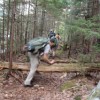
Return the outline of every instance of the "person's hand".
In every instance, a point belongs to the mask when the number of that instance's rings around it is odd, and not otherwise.
[[[52,64],[56,63],[55,62],[55,60],[53,60],[49,63]]]

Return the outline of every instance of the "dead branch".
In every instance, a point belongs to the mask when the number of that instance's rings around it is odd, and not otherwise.
[[[22,84],[22,81],[16,76],[11,72],[10,75],[15,78],[18,82]]]

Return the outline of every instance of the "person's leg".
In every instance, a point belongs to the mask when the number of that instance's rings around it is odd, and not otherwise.
[[[33,55],[33,54],[29,52],[28,55],[30,59],[30,65],[31,63],[30,71],[25,81],[24,80],[24,85],[31,85],[31,82],[35,74],[37,67],[39,63],[38,53],[37,55]]]

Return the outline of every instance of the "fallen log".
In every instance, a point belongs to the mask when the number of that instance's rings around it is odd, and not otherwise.
[[[79,61],[75,60],[56,60],[55,63],[77,63]]]
[[[78,63],[78,60],[72,59],[71,60],[56,60],[55,63]],[[95,61],[93,63],[100,63],[100,61]],[[83,63],[90,63],[86,61],[83,62]],[[80,63],[80,62],[79,62]],[[91,62],[90,62],[91,63]]]
[[[55,60],[55,63],[78,63],[78,61],[73,59],[71,60]],[[41,61],[43,61],[42,58]]]
[[[88,63],[84,64],[84,66],[78,63],[63,63],[65,64],[57,63],[59,64],[47,65],[40,64],[37,70],[37,71],[44,72],[54,72],[52,71],[57,72],[74,72],[89,71],[100,71],[100,63],[96,64],[97,63]],[[25,70],[29,70],[30,64],[28,63],[19,63],[13,62],[13,66],[12,69],[19,69],[24,71]],[[9,63],[7,62],[0,62],[0,68],[9,68],[9,65],[8,67]]]

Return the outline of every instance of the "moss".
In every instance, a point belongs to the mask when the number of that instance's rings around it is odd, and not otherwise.
[[[75,80],[72,80],[67,82],[63,84],[62,83],[61,90],[61,91],[69,89],[75,86],[76,86],[76,84]]]
[[[81,96],[79,95],[78,95],[73,99],[76,100],[81,100]]]

